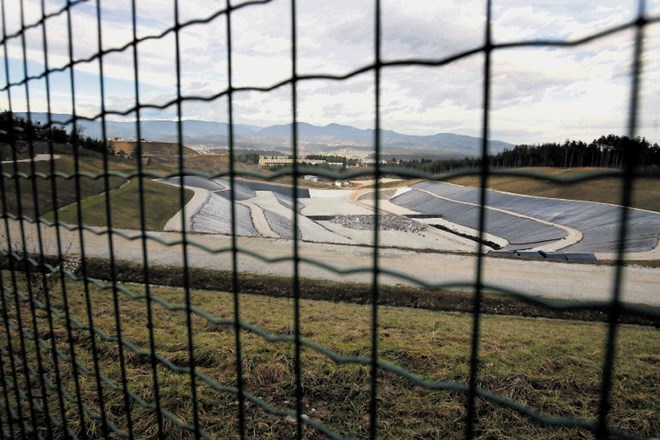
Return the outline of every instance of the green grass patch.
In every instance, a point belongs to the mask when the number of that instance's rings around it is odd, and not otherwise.
[[[19,213],[19,200],[22,214],[35,219],[38,206],[38,211],[41,216],[51,213],[47,218],[52,220],[52,212],[55,208],[59,209],[76,202],[76,191],[75,162],[68,146],[56,145],[56,152],[60,157],[54,161],[56,174],[62,174],[68,177],[54,176],[56,188],[56,200],[53,204],[51,165],[49,161],[34,162],[36,176],[32,176],[30,163],[16,163],[18,178],[12,164],[2,164],[3,173],[2,180],[7,211],[15,215]],[[81,155],[78,160],[79,172],[91,174],[93,177],[79,176],[81,200],[107,191],[103,176],[104,164],[100,154],[81,149]],[[110,157],[108,157],[108,171],[129,174],[136,172],[136,161]],[[146,166],[145,170],[162,175],[172,173],[172,168],[156,164]],[[113,190],[125,183],[126,179],[119,176],[110,176],[108,189]],[[47,145],[37,145],[36,152],[48,152]],[[15,188],[18,181],[18,190]],[[24,178],[21,174],[29,176]],[[36,206],[34,194],[36,194]]]
[[[56,204],[53,203],[52,179],[49,161],[35,162],[35,173],[47,176],[47,178],[38,175],[32,176],[30,163],[16,163],[18,174],[15,173],[13,164],[2,164],[5,203],[8,213],[19,214],[19,202],[23,214],[35,219],[37,206],[40,216],[53,211],[54,207],[61,208],[76,201],[76,178],[54,177],[56,188]],[[105,191],[105,183],[103,178],[94,179],[86,176],[79,176],[81,198],[88,197]],[[70,176],[74,174],[75,169],[73,156],[61,155],[59,159],[55,159],[55,172]],[[102,173],[102,159],[81,158],[79,162],[79,171],[97,175]],[[109,188],[113,189],[118,187],[126,181],[120,177],[112,176],[109,182]],[[20,177],[20,173],[31,177]],[[18,181],[18,191],[15,185]],[[34,195],[36,193],[36,205]]]
[[[140,205],[139,188],[139,180],[135,177],[129,183],[110,193],[111,213],[111,219],[113,228],[134,229],[140,229],[140,215],[145,215],[146,230],[163,230],[165,223],[181,209],[179,188],[147,179],[143,179],[144,208]],[[82,219],[84,224],[92,226],[107,226],[106,205],[105,194],[100,194],[82,200]],[[59,210],[59,220],[65,223],[77,223],[77,204],[73,204]],[[193,190],[185,189],[185,196],[184,205],[194,196]]]
[[[596,323],[484,315],[481,324],[478,386],[548,416],[580,418],[591,421],[597,418],[607,325]],[[379,357],[427,381],[468,383],[472,321],[471,315],[381,306],[379,316]],[[235,297],[225,292],[192,290],[192,305],[215,319],[229,320],[216,324],[194,314],[192,323],[194,349],[191,360],[188,349],[188,329],[182,288],[151,288],[151,295],[179,308],[174,311],[153,302],[153,340],[156,353],[181,368],[194,363],[197,370],[222,386],[236,386],[236,345],[232,322]],[[137,438],[157,438],[155,411],[133,402],[126,408],[121,390],[122,375],[118,343],[90,337],[87,306],[82,282],[66,281],[69,315],[81,324],[68,338],[64,318],[55,318],[53,332],[48,331],[47,314],[37,312],[38,340],[43,361],[42,376],[55,383],[54,365],[49,350],[52,344],[64,354],[72,343],[79,362],[93,372],[92,341],[96,344],[100,374],[121,388],[115,390],[105,384],[102,390],[107,418],[124,431],[130,414]],[[623,325],[619,326],[609,422],[611,426],[644,438],[660,436],[660,356],[658,329]],[[338,365],[313,349],[303,347],[301,360],[304,414],[346,437],[369,438],[370,367],[352,364]],[[378,374],[378,434],[380,438],[464,438],[465,397],[461,392],[435,391],[420,387],[398,374],[380,370]],[[306,300],[300,301],[301,335],[343,356],[369,356],[371,352],[371,306]],[[294,348],[292,343],[269,343],[255,333],[241,331],[244,389],[277,408],[295,410]],[[115,310],[112,291],[90,287],[90,310],[95,328],[113,338],[117,336],[115,314],[121,317],[122,339],[147,353],[151,344],[144,287],[130,284],[134,299],[120,292]],[[477,399],[476,438],[527,438],[548,439],[587,438],[593,435],[583,430],[543,426],[512,410],[483,399]],[[198,414],[201,428],[215,438],[237,438],[238,409],[236,394],[216,390],[202,379],[197,381]],[[292,299],[240,294],[240,319],[275,335],[293,335],[293,304]],[[189,375],[159,364],[157,370],[161,406],[183,423],[193,423]],[[244,407],[247,438],[266,439],[295,438],[295,424],[281,416],[272,416],[251,402]],[[127,388],[152,405],[154,401],[153,372],[149,355],[136,354],[124,347],[124,360]],[[101,436],[101,423],[84,416],[82,421],[74,404],[65,401],[64,410],[68,425],[80,436],[83,421],[89,438]],[[94,377],[79,371],[78,381],[84,403],[97,414],[101,411]],[[53,418],[62,419],[55,389],[43,393],[35,374],[30,391],[39,404],[46,400]],[[24,323],[32,323],[29,305],[24,302],[14,303],[13,296],[4,290],[9,322],[16,323],[19,312]],[[59,360],[62,387],[75,397],[75,377],[69,362]],[[6,348],[9,336],[14,343],[14,358],[20,362],[18,329],[12,325],[9,335],[0,330],[0,343]],[[56,285],[49,297],[53,308],[63,313],[65,299]],[[166,435],[172,438],[192,437],[167,420]],[[30,365],[36,369],[35,343],[27,338],[25,354]],[[3,354],[4,376],[13,381],[8,354]],[[312,428],[305,428],[304,438],[324,438]],[[24,377],[18,374],[18,387],[27,392]],[[45,419],[37,412],[39,427],[45,426]],[[28,402],[22,401],[24,414],[29,414]],[[17,405],[10,387],[10,405]],[[5,286],[11,281],[5,272]]]

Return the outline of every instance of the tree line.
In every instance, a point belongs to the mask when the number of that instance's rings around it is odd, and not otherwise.
[[[660,166],[660,147],[657,143],[652,144],[643,137],[639,137],[632,139],[626,136],[620,136],[611,134],[594,140],[588,144],[582,141],[566,140],[563,144],[553,143],[546,143],[538,145],[519,145],[511,150],[506,150],[492,157],[491,163],[495,166],[505,167],[542,166],[571,168],[576,167],[598,167],[619,168],[623,167],[626,154],[636,151],[638,155],[637,165],[643,168]]]
[[[563,143],[546,143],[535,145],[522,144],[493,155],[489,155],[489,163],[491,167],[505,168],[516,167],[562,167],[566,168],[583,167],[595,167],[622,168],[625,162],[626,155],[634,151],[638,153],[637,163],[639,168],[653,168],[660,167],[660,146],[656,143],[652,144],[643,137],[632,138],[612,134],[596,139],[589,143],[581,141],[567,140]],[[479,168],[483,162],[479,157],[466,157],[462,159],[453,159],[431,160],[427,159],[402,161],[390,160],[384,167],[401,166],[434,174],[465,168]]]
[[[67,144],[103,153],[111,146],[102,140],[97,139],[89,136],[84,136],[83,131],[80,127],[67,131],[64,126],[57,124],[53,124],[49,126],[44,126],[38,122],[34,123],[24,118],[14,116],[11,112],[3,111],[0,115],[0,144],[12,144],[16,142],[52,142],[55,144]]]

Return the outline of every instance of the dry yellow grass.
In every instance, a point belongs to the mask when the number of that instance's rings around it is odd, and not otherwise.
[[[559,184],[543,179],[491,175],[489,179],[489,188],[514,193],[546,197],[593,201],[615,204],[621,204],[622,198],[622,179],[615,177],[600,178],[573,184]],[[660,212],[660,179],[648,178],[641,178],[636,181],[634,188],[632,206],[638,208]],[[541,167],[525,169],[529,171],[552,176],[571,177],[596,169],[590,168],[575,168],[571,169]],[[449,180],[449,182],[461,185],[479,187],[479,176],[464,176]]]
[[[594,420],[597,415],[606,326],[599,323],[489,316],[482,317],[479,386],[549,416],[566,416]],[[425,380],[468,382],[472,317],[468,315],[381,307],[379,325],[379,357],[406,369]],[[622,325],[619,330],[611,412],[611,425],[644,438],[660,436],[660,356],[660,339],[655,328]],[[395,373],[382,371],[378,374],[379,438],[464,438],[465,395],[455,392],[426,390]],[[302,354],[303,409],[308,416],[346,437],[368,438],[369,414],[369,366],[337,365],[314,349],[304,348]],[[192,306],[225,323],[215,324],[197,315],[192,318],[195,369],[222,386],[236,386],[236,345],[232,323],[233,296],[224,292],[192,291]],[[343,356],[370,356],[371,307],[306,300],[300,302],[302,336]],[[244,389],[278,409],[295,409],[293,344],[268,342],[255,334],[241,331]],[[71,342],[79,362],[93,372],[92,341],[97,347],[100,374],[121,388],[102,387],[107,417],[121,430],[127,429],[127,413],[122,394],[119,349],[115,342],[90,337],[82,283],[67,282],[69,311],[82,327],[73,331]],[[145,298],[131,299],[119,293],[119,311],[114,309],[112,291],[90,288],[91,314],[95,327],[112,338],[116,335],[115,313],[120,315],[123,340],[146,352],[150,343]],[[539,438],[546,439],[589,438],[591,433],[574,429],[548,427],[531,422],[527,417],[486,400],[477,400],[477,438]],[[218,391],[200,379],[196,387],[200,427],[215,438],[237,438],[238,405],[234,393]],[[153,330],[156,353],[178,367],[190,366],[185,309],[170,310],[153,303]],[[240,303],[241,320],[277,336],[293,334],[293,300],[243,294]],[[190,377],[161,365],[157,369],[161,407],[183,423],[192,423]],[[283,416],[269,415],[252,402],[245,406],[246,438],[294,438],[295,426]],[[148,403],[154,404],[153,373],[149,356],[136,354],[124,347],[127,388]],[[55,319],[54,340],[50,336],[45,313],[39,311],[37,321],[44,365],[43,376],[55,383],[54,369],[48,349],[52,343],[65,354],[70,347],[63,319]],[[129,408],[135,434],[141,438],[157,438],[155,411],[133,402]],[[79,383],[84,401],[97,414],[100,410],[94,377],[81,373]],[[179,307],[184,303],[184,291],[173,288],[153,288],[150,294]],[[75,404],[64,404],[68,427],[81,434],[81,420]],[[65,390],[75,396],[74,378],[69,362],[59,362]],[[168,438],[187,438],[192,436],[166,420]],[[84,416],[88,436],[101,436],[101,424]],[[15,323],[17,314],[12,294],[4,293],[10,322]],[[55,391],[48,394],[51,415],[57,420],[61,418]],[[63,311],[63,295],[55,289],[50,298],[54,307]],[[26,353],[30,365],[36,368],[34,344],[28,339]],[[28,306],[24,302],[18,307],[25,323],[32,323]],[[42,402],[37,376],[32,378],[33,396]],[[303,438],[325,438],[319,432],[307,427]],[[16,351],[20,335],[13,327],[10,336]],[[3,355],[6,376],[12,381],[8,355]],[[143,295],[143,287],[131,285],[132,292]],[[4,348],[9,340],[3,329],[0,336]],[[19,373],[19,383],[25,391],[25,384]],[[4,286],[11,284],[5,273]],[[24,415],[30,410],[23,402]],[[44,418],[37,419],[43,429]]]
[[[141,142],[142,153],[145,155],[165,155],[169,156],[178,154],[179,148],[179,143],[159,142]],[[117,141],[112,143],[112,147],[115,152],[117,152],[129,155],[134,154],[137,147],[137,142],[123,141]],[[197,155],[196,151],[190,148],[184,146],[184,155]]]

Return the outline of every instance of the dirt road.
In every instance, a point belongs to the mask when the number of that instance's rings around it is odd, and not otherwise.
[[[614,268],[610,266],[492,258],[485,258],[484,283],[509,288],[543,297],[585,300],[608,300],[612,294]],[[379,263],[381,268],[398,272],[407,276],[420,278],[430,283],[449,283],[472,282],[476,273],[476,256],[467,254],[429,253],[383,247],[379,252]],[[313,259],[342,271],[352,271],[352,274],[339,274],[304,261],[301,266],[301,276],[308,278],[370,282],[373,250],[367,247],[312,243],[302,242],[299,247],[303,259]],[[291,257],[293,243],[289,240],[248,237],[239,237],[239,247],[268,259],[285,259],[279,262],[266,262],[244,253],[239,256],[239,271],[260,274],[291,275],[293,263],[285,258]],[[230,245],[229,236],[193,234],[188,236],[191,243],[188,248],[190,266],[223,270],[231,270],[230,254],[226,252]],[[660,268],[625,267],[622,299],[627,302],[660,306]],[[180,265],[182,261],[182,246],[178,244],[166,245],[150,239],[147,246],[150,265]],[[141,240],[124,238],[114,234],[115,257],[124,260],[140,262],[142,257]],[[108,258],[108,236],[85,232],[83,236],[86,256]],[[79,234],[61,229],[63,246],[71,253],[79,253]],[[45,253],[56,254],[54,228],[42,227]],[[149,236],[168,243],[177,243],[181,237],[177,232],[149,232]],[[28,251],[38,251],[35,226],[26,224]],[[11,243],[21,242],[18,222],[10,221]],[[411,284],[404,279],[382,274],[380,281],[387,284]],[[133,237],[140,237],[136,231],[118,231]],[[1,243],[8,242],[3,236]],[[4,224],[1,235],[5,235]],[[211,252],[199,247],[209,248]]]

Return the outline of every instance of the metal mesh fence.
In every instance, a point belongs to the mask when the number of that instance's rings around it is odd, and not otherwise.
[[[210,12],[207,18],[180,23],[178,12],[181,5],[174,1],[174,24],[162,33],[138,38],[135,0],[131,4],[133,40],[123,47],[103,48],[101,32],[101,1],[97,0],[98,51],[87,58],[74,58],[71,11],[86,1],[69,1],[59,10],[45,15],[45,2],[41,2],[41,20],[31,23],[21,21],[20,31],[9,35],[4,21],[9,6],[2,2],[5,83],[2,88],[12,113],[13,93],[25,93],[28,120],[31,116],[30,86],[36,81],[45,81],[49,126],[56,125],[51,116],[51,77],[65,73],[70,80],[72,117],[69,122],[75,129],[80,120],[100,121],[105,140],[107,117],[133,115],[136,119],[136,169],[125,173],[110,168],[107,154],[103,156],[100,173],[81,168],[80,149],[72,148],[74,169],[68,174],[56,170],[53,159],[45,172],[31,159],[27,173],[18,169],[18,132],[11,132],[13,164],[2,164],[2,215],[3,219],[2,318],[0,433],[1,438],[188,436],[213,438],[201,425],[199,403],[208,392],[231,396],[227,411],[235,411],[236,431],[226,436],[250,437],[245,419],[248,406],[291,420],[297,438],[320,436],[343,438],[332,427],[304,413],[305,372],[302,352],[312,352],[338,364],[366,366],[369,375],[368,437],[379,437],[380,376],[388,373],[428,391],[457,393],[465,396],[464,437],[475,438],[478,400],[484,399],[544,425],[578,428],[599,438],[635,438],[611,425],[609,416],[619,323],[622,313],[659,319],[658,310],[623,303],[621,290],[625,267],[624,255],[633,184],[638,176],[657,177],[657,172],[637,169],[637,151],[627,151],[623,168],[621,214],[614,287],[609,301],[574,302],[556,301],[484,283],[484,245],[478,244],[475,277],[468,286],[438,284],[380,267],[380,228],[373,227],[372,266],[346,270],[301,255],[301,238],[294,232],[290,257],[270,258],[240,246],[237,235],[232,233],[230,246],[218,249],[191,240],[185,226],[174,242],[147,231],[146,214],[140,215],[138,235],[113,228],[111,191],[113,178],[137,179],[140,206],[146,206],[146,180],[157,177],[180,178],[193,174],[230,180],[230,200],[236,200],[234,180],[239,176],[273,179],[285,176],[299,177],[310,172],[337,179],[373,176],[376,194],[381,188],[381,71],[403,66],[430,66],[440,68],[458,60],[477,55],[483,55],[482,160],[480,170],[431,175],[402,168],[388,168],[386,174],[442,181],[463,174],[478,174],[480,180],[479,243],[484,243],[487,187],[492,174],[540,178],[564,185],[613,174],[605,171],[568,179],[531,172],[492,170],[489,165],[492,53],[523,47],[574,47],[629,30],[634,30],[634,53],[627,128],[630,138],[637,134],[644,28],[660,19],[646,15],[642,1],[635,19],[626,24],[599,31],[578,40],[519,41],[503,44],[494,43],[491,36],[491,1],[486,2],[485,44],[441,58],[382,60],[380,1],[374,2],[374,59],[347,75],[298,74],[296,0],[291,0],[291,77],[269,87],[234,87],[232,75],[232,15],[244,8],[258,8],[269,1],[251,1]],[[597,418],[557,417],[534,410],[524,402],[479,387],[482,304],[485,289],[556,310],[602,310],[608,315]],[[292,157],[299,158],[298,109],[298,84],[313,80],[341,81],[362,75],[373,75],[375,112],[373,148],[375,168],[344,172],[310,170],[294,159],[292,167],[266,175],[236,168],[233,97],[241,93],[290,89],[292,106]],[[466,286],[472,289],[472,319],[468,381],[431,381],[379,357],[379,324],[380,278],[389,275],[415,285],[435,289]],[[358,273],[370,273],[370,356],[346,356],[303,336],[300,312],[302,263],[315,266],[342,276]],[[291,287],[293,318],[290,334],[274,334],[241,319],[239,259],[243,255],[271,264],[287,261],[294,267]],[[207,25],[220,16],[226,20],[228,87],[206,97],[181,94],[181,66],[186,63],[180,49],[180,31],[192,25]],[[229,159],[227,171],[210,175],[187,171],[182,129],[183,105],[189,102],[211,102],[227,99]],[[294,408],[279,407],[246,390],[243,351],[244,339],[257,336],[267,344],[286,343],[292,346]],[[173,36],[175,42],[176,98],[161,105],[141,104],[138,50],[144,42]],[[192,251],[230,258],[232,269],[229,282],[233,298],[230,315],[216,316],[193,304],[190,256]],[[178,171],[165,175],[146,168],[142,159],[141,112],[175,107],[178,118]],[[84,225],[81,204],[77,204],[76,225],[60,223],[57,209],[49,221],[40,210],[39,195],[49,193],[55,208],[63,191],[74,191],[76,200],[84,200],[86,182],[101,182],[108,228],[94,228]],[[235,383],[227,386],[199,370],[199,354],[204,348],[195,338],[195,327],[212,325],[232,330]],[[27,74],[26,32],[41,27],[45,49],[49,22],[58,16],[68,19],[68,64],[50,69],[47,49],[44,54],[45,71],[32,75]],[[153,292],[148,248],[158,245],[181,248],[183,302],[180,306]],[[122,111],[108,111],[105,106],[104,57],[121,52],[133,52],[134,104]],[[76,114],[76,68],[85,63],[98,63],[102,111],[91,119]],[[158,354],[157,308],[183,316],[178,328],[186,334],[183,359],[173,360]],[[118,239],[139,242],[143,284],[139,287],[120,282],[115,254]],[[126,331],[120,304],[126,300],[144,300],[147,347],[141,347],[121,336]],[[190,394],[189,419],[183,420],[163,405],[162,377],[171,373],[180,378],[181,388]],[[105,239],[108,250],[105,279],[95,276],[87,261],[85,240]],[[100,291],[111,292],[103,312],[113,314],[114,325],[110,332],[97,328],[94,295]],[[17,40],[22,48],[23,79],[10,83],[7,46]],[[135,432],[134,408],[140,407],[156,415],[152,433]],[[73,231],[80,257],[73,266],[65,264],[68,244],[62,235]],[[104,375],[99,363],[110,356],[120,366],[116,375]],[[178,185],[181,225],[185,225],[187,196],[183,184]],[[144,368],[138,382],[126,370],[139,359]],[[46,249],[45,228],[53,231],[55,249]],[[120,394],[122,404],[108,407],[107,395]],[[237,231],[236,205],[231,203],[231,231]],[[374,197],[375,226],[380,223],[379,197]],[[76,319],[70,312],[73,302],[85,313]],[[33,138],[26,138],[30,158],[35,156]],[[17,196],[28,186],[32,201]],[[94,397],[83,396],[82,387],[95,389]],[[73,280],[80,283],[75,297],[70,293]],[[298,216],[292,216],[292,231],[298,231]],[[300,201],[294,196],[292,211],[298,213]],[[293,195],[298,193],[298,178],[293,178]],[[15,209],[8,209],[12,192],[15,196]],[[48,154],[56,154],[51,137]],[[19,1],[21,19],[25,4]]]

